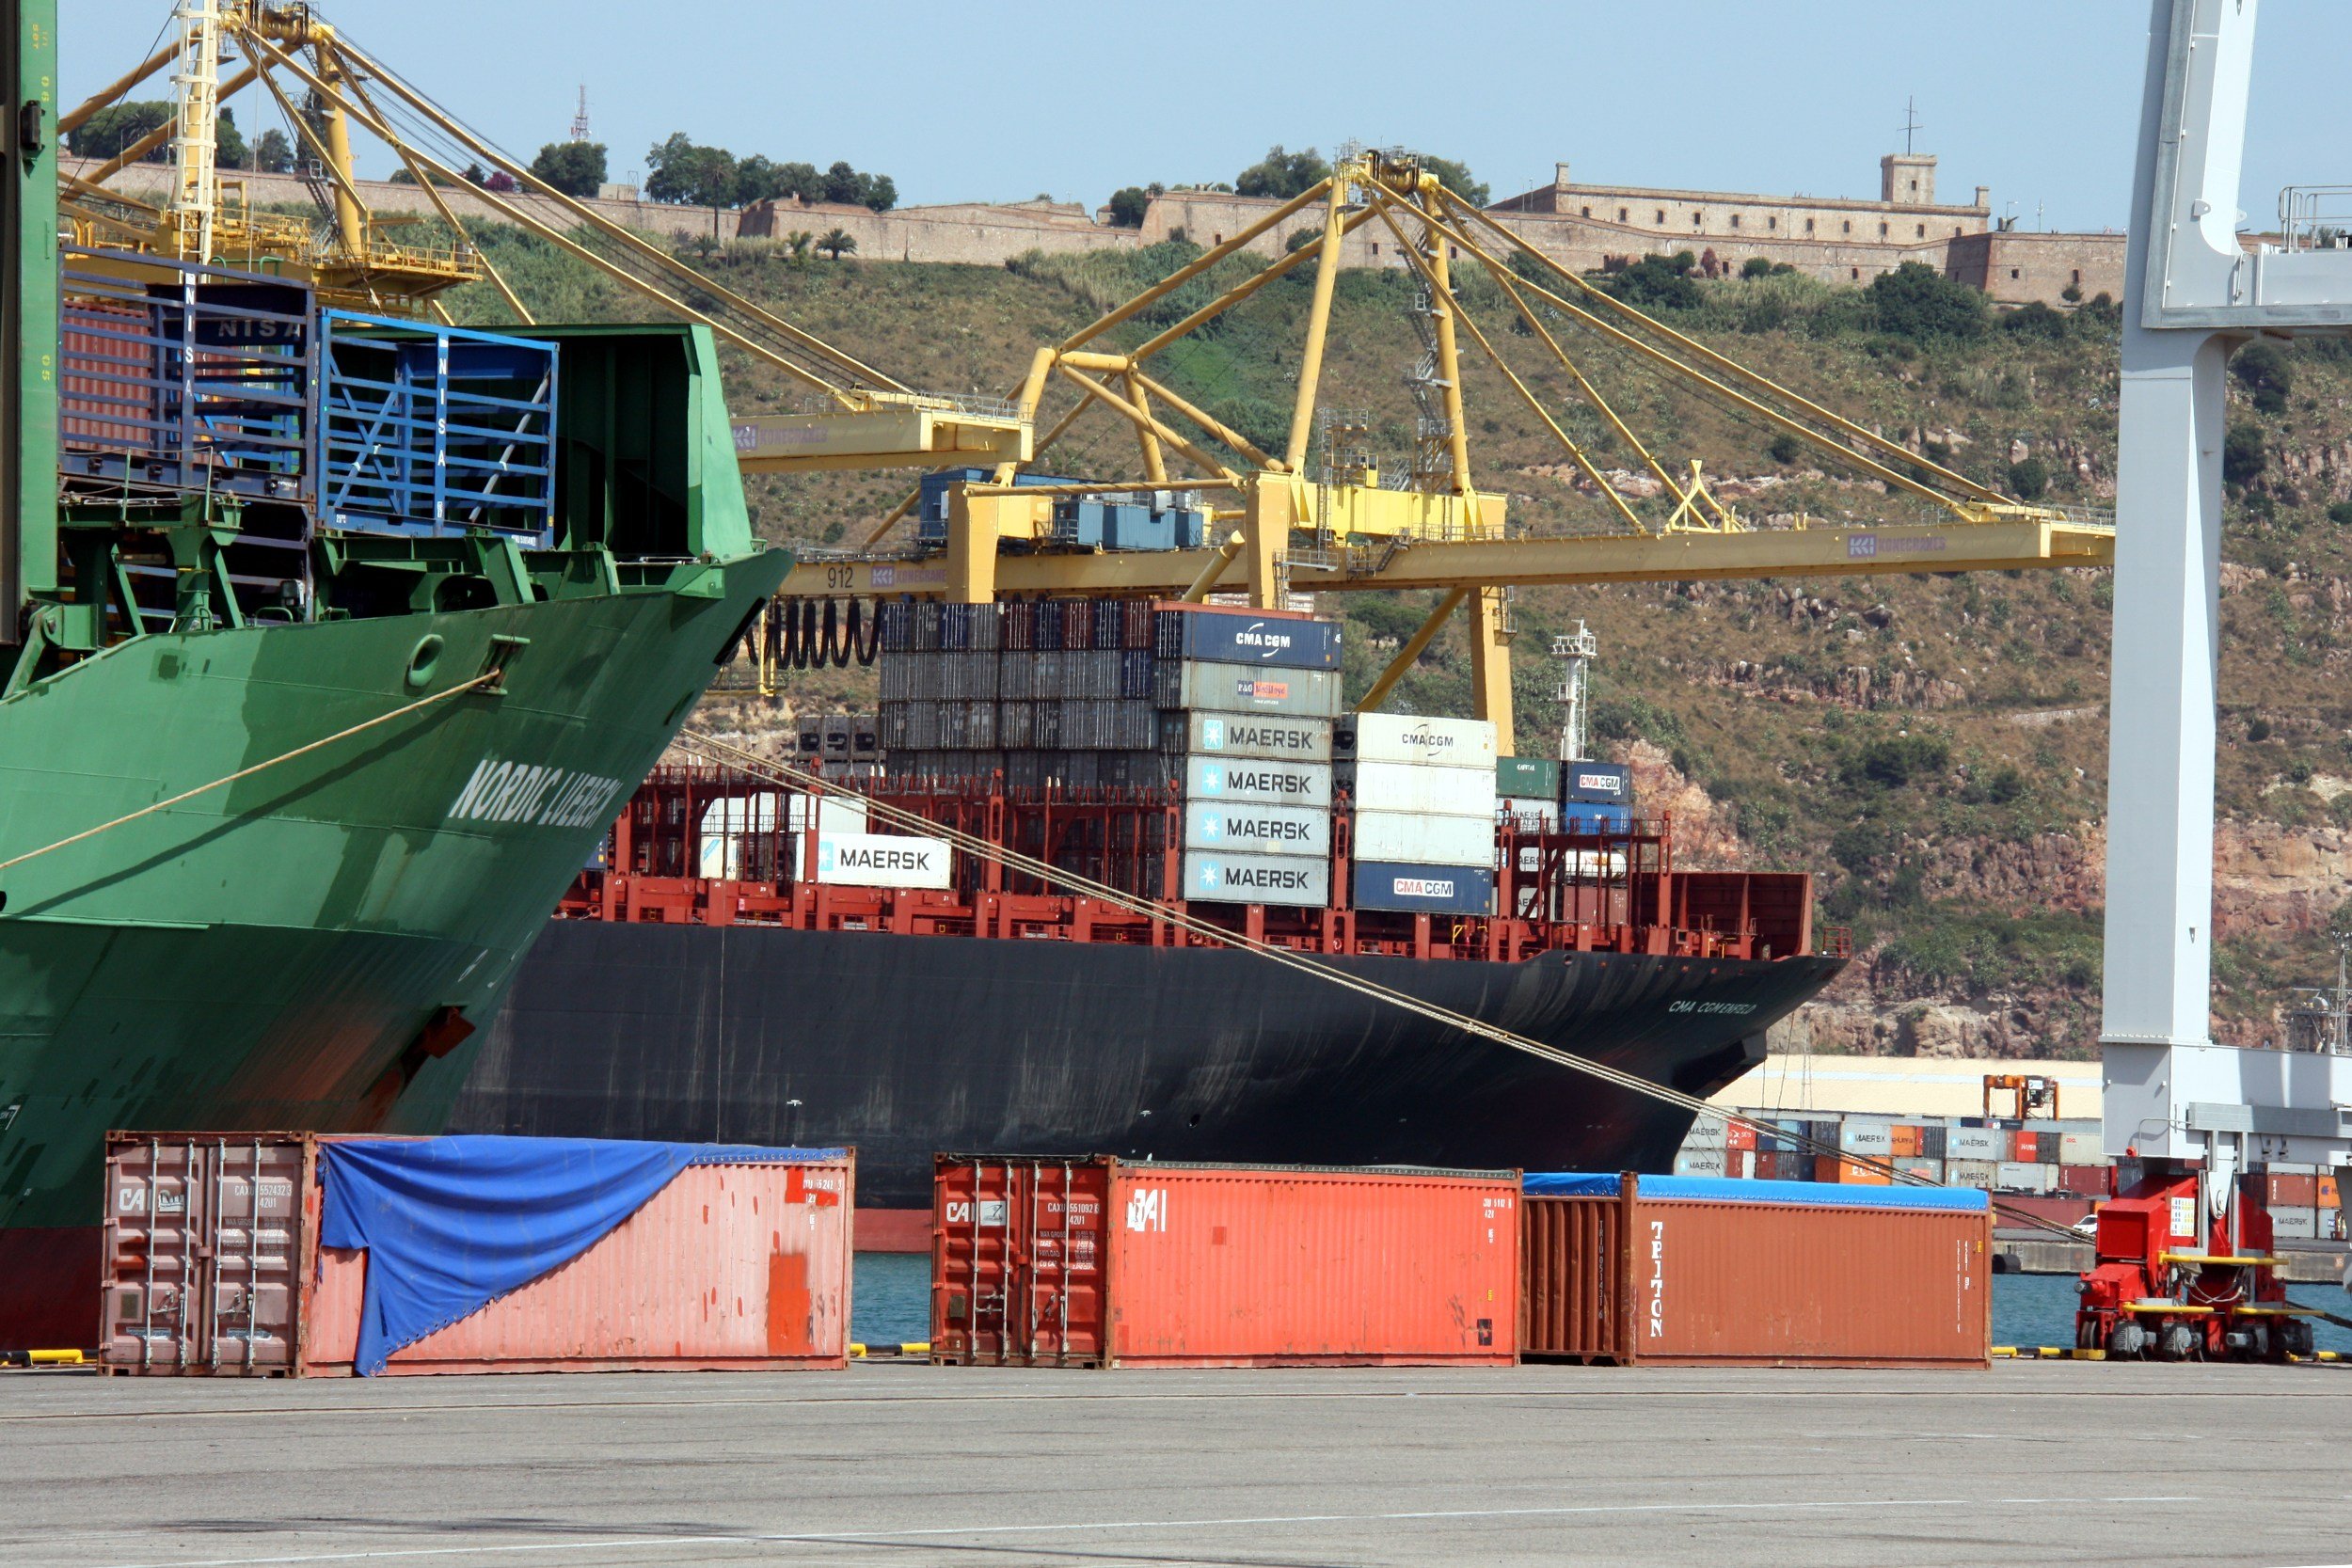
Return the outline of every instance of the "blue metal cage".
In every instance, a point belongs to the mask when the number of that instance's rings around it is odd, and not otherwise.
[[[481,528],[548,543],[553,516],[557,350],[551,343],[469,329],[329,310],[320,313],[320,376],[318,380],[319,510],[325,527],[436,536]]]

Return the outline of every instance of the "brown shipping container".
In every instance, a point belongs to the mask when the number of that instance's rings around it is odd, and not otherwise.
[[[2080,1196],[2104,1197],[2113,1195],[2113,1169],[2111,1165],[2102,1164],[2093,1165],[2060,1165],[2059,1170],[2059,1192]]]
[[[839,1368],[847,1365],[855,1156],[803,1163],[691,1165],[581,1255],[390,1356],[388,1374],[478,1371]],[[368,1260],[366,1251],[318,1246],[323,1203],[320,1148],[333,1138],[284,1132],[253,1134],[110,1133],[100,1338],[108,1370],[203,1375],[351,1375]]]
[[[1526,1196],[1521,1350],[1530,1358],[1607,1361],[1622,1365],[1988,1366],[1990,1359],[1990,1215],[1981,1211],[1647,1197],[1629,1175],[1612,1196]]]
[[[2314,1175],[2271,1172],[2267,1178],[2269,1205],[2276,1207],[2310,1208],[2317,1202],[2317,1180]]]
[[[1516,1360],[1519,1253],[1518,1173],[1133,1164],[1109,1158],[940,1157],[934,1187],[931,1340],[934,1362],[977,1365],[1236,1367],[1240,1366],[1509,1364]]]

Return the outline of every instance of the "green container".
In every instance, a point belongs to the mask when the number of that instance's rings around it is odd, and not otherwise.
[[[1558,800],[1561,789],[1561,764],[1555,760],[1537,758],[1502,757],[1496,763],[1496,793],[1500,798]]]

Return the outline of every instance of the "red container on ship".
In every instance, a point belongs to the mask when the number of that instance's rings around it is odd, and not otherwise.
[[[1990,1214],[1982,1192],[1914,1188],[1866,1190],[1820,1183],[1727,1182],[1698,1178],[1530,1175],[1527,1179],[1521,1350],[1526,1357],[1627,1365],[1983,1366],[1990,1360]]]
[[[942,1364],[1099,1367],[1510,1364],[1517,1360],[1519,1199],[1517,1172],[1168,1164],[1095,1157],[1072,1159],[939,1156],[934,1185],[931,1357]]]
[[[579,1256],[391,1354],[385,1372],[837,1369],[847,1364],[855,1156],[828,1150],[833,1157],[796,1163],[690,1164]],[[103,1297],[93,1305],[107,1371],[191,1375],[352,1375],[369,1263],[367,1251],[322,1246],[324,1147],[342,1140],[303,1133],[117,1133],[107,1139]]]

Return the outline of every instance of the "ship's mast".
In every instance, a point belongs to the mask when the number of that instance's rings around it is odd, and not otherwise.
[[[180,32],[178,61],[173,75],[177,113],[173,145],[177,182],[170,209],[178,256],[203,262],[215,255],[218,191],[216,174],[216,129],[219,103],[220,16],[216,0],[180,0],[174,10]]]
[[[1589,662],[1597,656],[1597,640],[1581,619],[1574,633],[1554,636],[1551,652],[1561,662],[1561,677],[1553,693],[1562,709],[1561,761],[1569,763],[1587,759],[1589,752]]]

